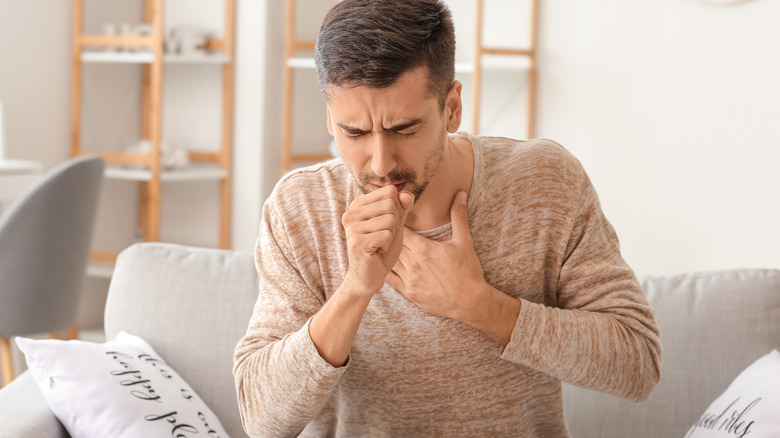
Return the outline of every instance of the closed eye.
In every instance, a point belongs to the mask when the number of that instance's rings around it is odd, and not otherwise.
[[[353,141],[357,140],[361,137],[367,133],[364,131],[353,129],[344,129],[344,136],[349,139]]]

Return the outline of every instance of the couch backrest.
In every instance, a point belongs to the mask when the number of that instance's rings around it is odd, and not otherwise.
[[[190,247],[161,243],[144,243],[131,246],[120,254],[110,286],[105,313],[105,327],[107,339],[112,339],[122,330],[142,337],[181,375],[216,414],[231,438],[246,437],[240,422],[232,369],[233,349],[245,332],[258,294],[258,283],[253,258],[250,253]]]
[[[636,404],[608,395],[564,385],[565,414],[573,436],[578,438],[601,437],[683,437],[705,410],[743,369],[773,349],[780,349],[780,270],[733,270],[641,279],[642,285],[655,312],[663,346],[663,365],[661,382],[654,393],[647,401]]]

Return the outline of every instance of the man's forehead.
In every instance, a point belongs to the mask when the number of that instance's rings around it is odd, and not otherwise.
[[[436,110],[436,100],[433,99],[429,102],[411,97],[396,96],[388,98],[375,99],[369,96],[351,96],[347,94],[335,96],[326,103],[332,120],[338,125],[355,127],[369,123],[381,123],[385,129],[404,124],[417,124],[422,123],[430,112]]]
[[[360,94],[389,95],[394,96],[399,95],[404,95],[407,99],[420,101],[432,99],[436,100],[438,96],[432,90],[427,73],[427,68],[423,67],[419,67],[405,72],[401,74],[393,81],[386,86],[372,86],[357,80],[347,80],[337,83],[330,83],[325,86],[324,92],[327,101],[334,97],[346,96],[351,97]]]

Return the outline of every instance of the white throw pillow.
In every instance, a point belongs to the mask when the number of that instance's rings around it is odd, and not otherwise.
[[[715,437],[780,437],[780,354],[776,349],[756,361],[740,373],[723,394],[710,405],[685,436],[686,438]]]
[[[17,338],[17,343],[25,355],[31,373],[44,395],[53,412],[73,438],[112,437],[190,437],[229,438],[217,418],[185,381],[161,359],[147,342],[136,336],[121,331],[115,340],[101,344],[76,340],[69,341]]]

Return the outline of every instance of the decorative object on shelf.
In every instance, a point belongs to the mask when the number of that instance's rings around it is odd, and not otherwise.
[[[171,145],[169,142],[163,141],[161,144],[161,151],[160,164],[164,170],[179,170],[187,168],[190,164],[188,148],[184,144],[180,143]],[[149,155],[151,152],[151,142],[147,139],[143,139],[128,148],[124,151],[129,154],[142,155]],[[128,164],[127,167],[144,167],[142,166],[134,166]]]
[[[117,31],[117,27],[114,23],[108,22],[109,23],[104,23],[102,27],[103,35],[108,36],[116,36],[118,32]],[[114,52],[118,51],[118,47],[111,47],[110,46],[102,48],[106,52]]]
[[[149,24],[140,24],[129,29],[129,36],[135,36],[139,37],[144,36],[151,36],[154,30],[153,26]],[[127,51],[132,52],[141,51],[145,51],[144,47],[128,47]]]
[[[207,41],[214,36],[212,33],[202,28],[190,26],[180,26],[182,27],[173,28],[169,33],[165,41],[165,47],[166,53],[184,55],[203,54],[207,53]]]
[[[134,26],[128,23],[123,23],[118,26],[114,23],[108,22],[103,24],[102,29],[103,35],[108,36],[117,36],[117,35],[130,37],[135,36],[152,36],[154,28],[151,24],[140,24]],[[149,51],[141,47],[131,46],[121,47],[108,46],[104,47],[104,51],[111,52],[130,52]]]

